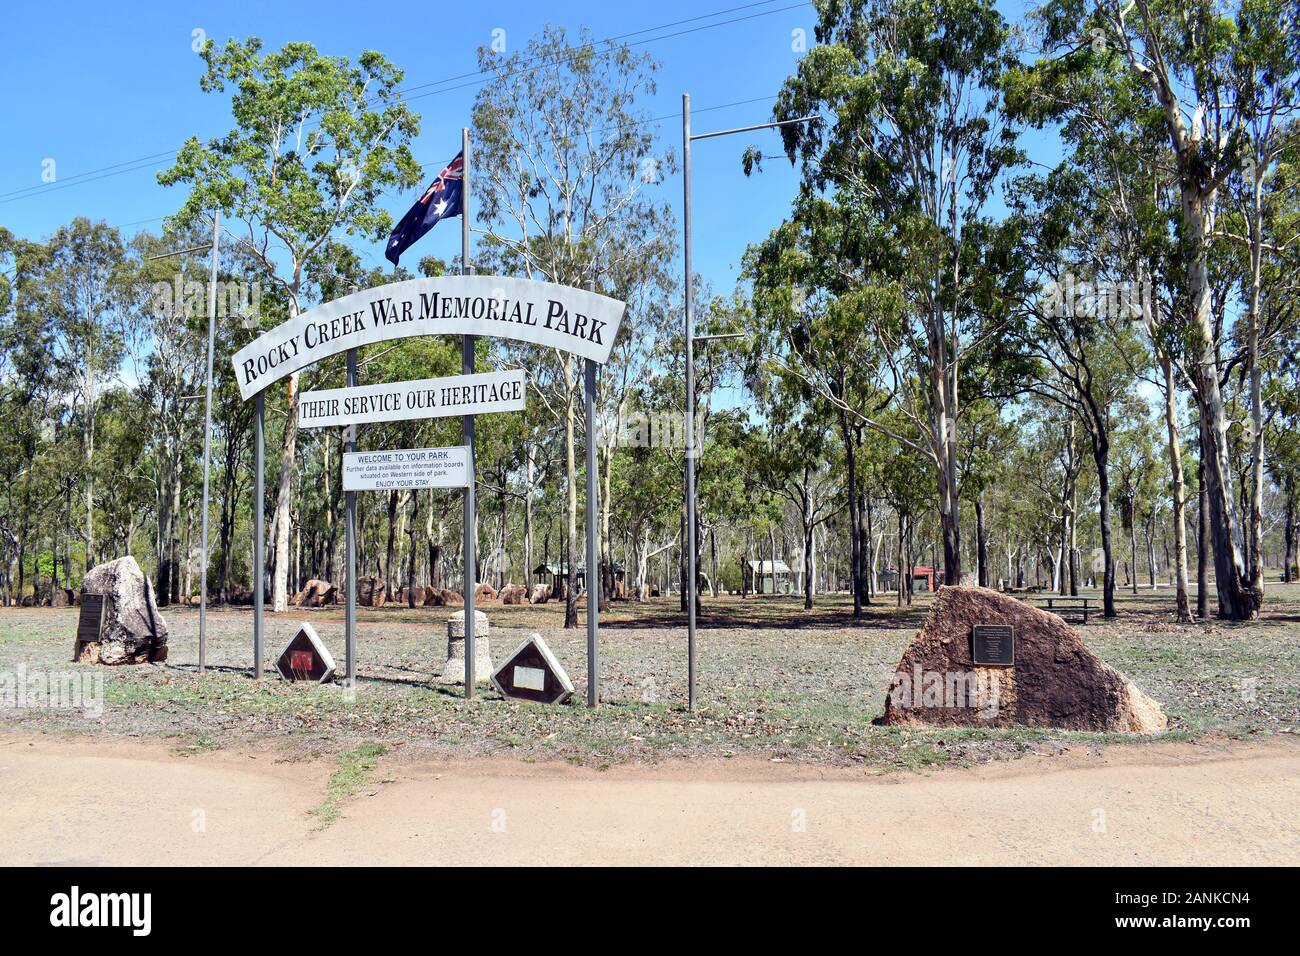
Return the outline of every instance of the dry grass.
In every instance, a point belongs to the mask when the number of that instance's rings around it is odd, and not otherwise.
[[[912,609],[876,604],[856,623],[845,596],[819,596],[813,611],[804,611],[799,598],[707,599],[699,630],[699,710],[686,711],[686,631],[676,600],[615,604],[601,617],[602,707],[594,712],[585,708],[585,628],[563,630],[563,606],[487,606],[496,661],[532,629],[542,632],[578,687],[573,704],[547,707],[503,700],[486,686],[474,701],[429,682],[445,658],[447,609],[394,607],[359,610],[358,689],[351,695],[337,686],[287,685],[269,667],[261,684],[251,680],[251,613],[246,608],[210,612],[208,674],[197,674],[197,611],[169,608],[170,660],[164,665],[103,669],[105,708],[97,720],[63,709],[0,710],[0,728],[176,738],[177,747],[267,746],[287,755],[349,752],[365,741],[400,748],[403,754],[462,756],[509,753],[527,760],[560,759],[600,766],[619,761],[743,755],[890,768],[974,762],[1036,750],[1093,745],[1107,737],[1036,730],[928,730],[876,727],[891,671],[928,610],[929,597],[921,594]],[[1300,718],[1300,586],[1271,588],[1264,620],[1246,625],[1172,623],[1170,592],[1121,594],[1120,617],[1083,628],[1086,642],[1163,704],[1176,735],[1293,733]],[[0,609],[0,673],[82,670],[69,662],[76,610]],[[342,609],[331,608],[267,615],[267,655],[272,660],[303,619],[310,620],[342,665]]]

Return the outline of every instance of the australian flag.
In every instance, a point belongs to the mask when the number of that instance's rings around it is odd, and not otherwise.
[[[442,219],[462,215],[463,154],[458,154],[441,172],[420,198],[403,217],[395,227],[387,243],[385,257],[396,266],[402,253],[417,241]]]

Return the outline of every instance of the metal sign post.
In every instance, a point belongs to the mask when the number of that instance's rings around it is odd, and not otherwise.
[[[356,615],[356,491],[345,491],[345,525],[347,577],[345,591],[345,682],[348,687],[354,686],[355,677]],[[346,370],[347,387],[354,389],[357,385],[357,350],[353,348],[347,351]],[[356,424],[351,424],[344,429],[344,453],[356,452]]]
[[[820,118],[816,113],[800,118],[695,135],[691,134],[689,93],[682,95],[683,172],[683,252],[685,279],[684,290],[684,312],[686,413],[685,432],[685,491],[687,518],[688,706],[692,712],[696,706],[696,598],[698,586],[697,577],[697,511],[695,487],[695,442],[694,345],[697,340],[694,334],[692,267],[691,145],[693,141],[802,123]],[[700,340],[717,336],[700,336]]]
[[[254,630],[254,678],[261,681],[263,669],[264,625],[264,445],[265,419],[265,391],[258,391],[256,398],[254,460],[255,476],[253,525],[254,543],[253,570]]]
[[[467,447],[468,465],[468,481],[464,495],[463,525],[464,602],[465,642],[465,698],[472,699],[474,694],[476,654],[474,592],[476,580],[475,417],[471,414],[462,417],[462,442]],[[470,140],[468,128],[462,128],[462,185],[461,232],[462,244],[461,273],[467,276],[471,274],[470,255]],[[476,336],[465,334],[462,338],[462,374],[475,373],[475,356]]]
[[[602,580],[598,556],[598,497],[596,387],[596,363],[588,359],[584,363],[584,393],[587,437],[586,448],[586,573],[587,599],[587,702],[589,708],[598,708],[600,696],[599,667],[599,617]],[[586,283],[588,291],[594,292],[594,280]]]
[[[690,101],[689,94],[683,94],[682,104],[683,132],[683,176],[684,192],[683,225],[685,285],[684,294],[685,379],[685,494],[687,509],[687,547],[688,709],[694,712],[696,705],[696,599],[697,559],[694,436],[695,403],[694,388],[693,335],[693,300],[691,250],[691,150]]]
[[[587,645],[587,703],[590,708],[598,708],[600,696],[599,675],[599,615],[602,580],[598,552],[598,508],[597,491],[598,485],[596,435],[596,363],[585,359],[584,384],[587,438],[586,449],[586,525]]]

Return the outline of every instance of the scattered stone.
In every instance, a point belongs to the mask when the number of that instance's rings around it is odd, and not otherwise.
[[[447,658],[437,680],[441,684],[463,684],[465,676],[465,611],[461,610],[451,615],[448,620]],[[476,610],[474,614],[475,630],[475,651],[474,674],[475,682],[490,680],[494,669],[491,661],[489,639],[489,622],[485,613]]]
[[[929,618],[901,658],[886,698],[884,724],[908,724],[1053,727],[1081,731],[1157,733],[1167,729],[1167,720],[1159,705],[1088,649],[1077,632],[1057,616],[990,589],[946,585],[938,591]],[[1013,629],[1014,664],[1005,667],[975,666],[972,654],[972,629],[976,625],[1010,625]]]
[[[357,579],[357,605],[362,606],[379,608],[384,606],[386,586],[379,578],[372,576]]]
[[[309,579],[302,591],[295,595],[292,603],[299,606],[308,607],[319,607],[336,603],[338,591],[336,587],[327,581],[316,579]]]
[[[414,606],[422,606],[425,604],[425,588],[421,586],[417,585],[414,590]],[[404,587],[400,589],[399,602],[402,606],[410,606],[410,587]]]
[[[527,590],[523,585],[507,584],[498,593],[503,605],[521,605],[525,603],[527,599]]]
[[[99,663],[110,665],[166,661],[168,651],[168,628],[158,610],[151,583],[141,570],[133,557],[127,556],[93,567],[82,581],[82,594],[104,595],[106,604],[98,641],[79,641],[77,661],[84,663]]]

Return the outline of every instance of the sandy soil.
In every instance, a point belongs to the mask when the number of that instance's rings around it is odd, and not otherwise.
[[[744,760],[618,765],[607,771],[504,760],[428,761],[384,757],[330,827],[306,811],[320,802],[336,763],[326,760],[287,761],[272,753],[222,750],[183,756],[165,746],[124,740],[0,734],[0,864],[629,864],[1288,864],[1300,864],[1300,843],[1294,823],[1300,811],[1300,742],[1286,737],[1250,742],[1214,740],[1093,749],[923,774],[868,774],[858,770]]]

